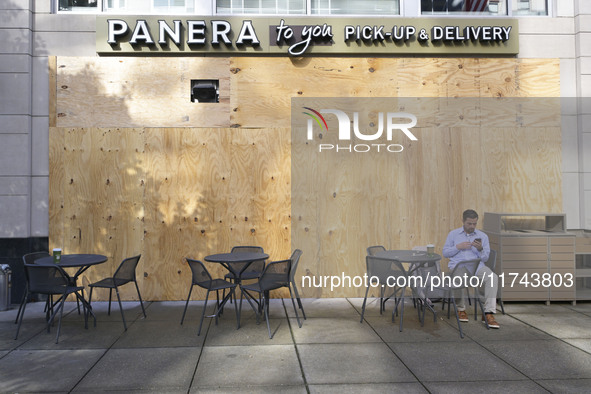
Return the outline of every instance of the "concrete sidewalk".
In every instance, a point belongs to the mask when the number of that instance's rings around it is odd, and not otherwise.
[[[591,385],[591,303],[523,304],[505,304],[507,315],[496,314],[501,329],[487,331],[480,320],[462,324],[467,337],[460,339],[455,320],[441,314],[436,324],[429,314],[422,328],[411,300],[406,302],[403,331],[399,332],[398,320],[391,322],[392,302],[387,303],[387,313],[380,315],[375,299],[371,299],[363,324],[359,322],[362,299],[304,299],[304,307],[307,317],[299,329],[289,300],[273,300],[270,315],[274,338],[270,341],[264,320],[258,325],[248,305],[243,305],[242,327],[237,331],[233,305],[228,305],[217,326],[212,319],[206,319],[201,336],[197,334],[202,302],[191,302],[184,325],[179,325],[184,302],[146,302],[147,318],[143,318],[138,302],[125,302],[124,306],[129,329],[124,331],[117,303],[108,317],[106,302],[92,303],[99,322],[86,330],[73,302],[68,304],[58,345],[54,344],[57,325],[47,334],[44,323],[43,303],[28,304],[19,339],[14,341],[16,308],[0,313],[0,392],[53,392],[138,391],[159,393],[222,392],[354,393],[361,392],[448,393],[501,392],[535,393],[546,392],[588,392]]]

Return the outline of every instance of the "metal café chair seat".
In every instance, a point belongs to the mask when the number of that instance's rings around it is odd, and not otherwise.
[[[112,296],[112,290],[115,290],[124,326],[125,331],[127,330],[127,326],[119,291],[119,287],[131,282],[135,284],[144,318],[146,315],[136,277],[136,269],[140,259],[141,255],[136,256],[124,259],[115,272],[112,277],[105,278],[97,282],[90,284],[89,303],[91,302],[93,289],[96,288],[109,288],[109,295],[108,314],[110,316]]]

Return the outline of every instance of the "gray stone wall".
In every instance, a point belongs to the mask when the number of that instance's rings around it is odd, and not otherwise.
[[[33,15],[29,7],[29,1],[8,0],[0,2],[0,224],[0,237],[5,238],[29,237],[31,233],[31,209],[33,189],[38,186],[38,177],[42,175],[34,165],[32,147],[33,143],[32,123],[33,125],[32,96],[33,89],[32,66]],[[41,230],[47,232],[46,228]]]

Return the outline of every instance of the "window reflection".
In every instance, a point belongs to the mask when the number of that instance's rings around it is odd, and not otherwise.
[[[512,14],[517,16],[518,15],[548,15],[548,11],[547,0],[512,0]]]
[[[70,11],[74,9],[81,8],[89,8],[91,7],[96,9],[98,0],[59,0],[58,7],[59,11]]]
[[[477,14],[482,15],[508,15],[508,9],[511,9],[511,15],[548,15],[548,11],[547,0],[421,0],[421,12],[423,15],[436,14],[473,15]]]
[[[400,13],[399,0],[311,0],[311,14],[332,15],[381,15],[385,16],[392,15],[399,15]]]
[[[226,14],[299,15],[377,15],[382,16],[401,15],[400,0],[217,0],[211,3],[215,6],[212,13],[222,15]],[[548,0],[420,0],[421,15],[508,16],[548,15]],[[58,11],[91,12],[115,12],[123,9],[126,13],[147,14],[168,14],[172,13],[187,14],[194,13],[199,8],[195,5],[206,0],[54,0]]]
[[[306,14],[306,0],[218,0],[216,8],[218,14],[300,14]]]
[[[421,0],[421,8],[422,14],[439,14],[444,13],[463,14],[498,15],[506,15],[506,0]]]

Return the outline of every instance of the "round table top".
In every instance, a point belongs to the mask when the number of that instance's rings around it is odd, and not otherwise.
[[[210,255],[205,257],[205,261],[211,262],[226,263],[251,262],[268,259],[269,255],[265,253],[243,252],[236,252],[234,253],[223,253]]]
[[[103,263],[108,260],[107,256],[102,255],[98,254],[62,254],[59,265],[62,267],[81,267],[94,265]],[[35,264],[42,265],[54,265],[53,255],[48,257],[44,257],[35,261]]]
[[[375,254],[375,256],[381,258],[397,260],[401,262],[411,263],[430,262],[435,262],[441,260],[442,256],[436,253],[430,254],[424,251],[402,250],[388,250],[384,251],[380,251]]]

